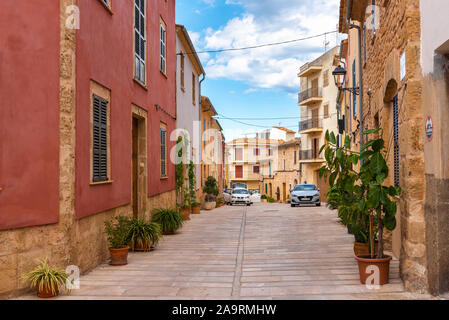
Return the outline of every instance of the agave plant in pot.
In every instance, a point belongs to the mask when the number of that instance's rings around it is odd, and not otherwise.
[[[170,235],[175,234],[176,231],[181,228],[183,224],[183,220],[181,214],[178,210],[172,209],[154,209],[152,216],[152,222],[159,224],[164,235]]]
[[[51,267],[49,265],[48,259],[43,259],[35,269],[27,273],[23,276],[25,280],[30,281],[30,287],[33,289],[37,289],[37,296],[41,298],[51,298],[59,295],[61,289],[66,288],[66,283],[68,279],[69,275],[65,272]]]
[[[384,228],[393,231],[396,226],[396,221],[397,201],[401,193],[401,188],[397,186],[385,186],[385,181],[388,177],[389,171],[385,159],[385,143],[382,137],[382,129],[374,129],[363,132],[364,135],[380,134],[380,138],[371,139],[362,146],[361,153],[351,152],[350,140],[347,136],[343,147],[337,145],[334,133],[326,132],[326,144],[321,148],[320,153],[325,149],[326,164],[320,171],[320,176],[329,176],[329,183],[332,189],[336,182],[341,186],[345,199],[351,199],[350,205],[344,202],[338,206],[339,211],[348,207],[353,208],[345,213],[350,215],[349,220],[352,228],[364,221],[368,220],[368,233],[369,255],[356,255],[358,263],[361,283],[365,283],[372,270],[376,271],[375,284],[382,285],[388,283],[389,273],[389,265],[392,257],[384,254],[383,236]],[[352,168],[360,163],[360,168],[358,172]],[[378,244],[376,252],[376,235]],[[342,168],[347,168],[345,172]]]
[[[110,265],[119,266],[126,265],[128,256],[130,237],[130,226],[129,219],[123,216],[119,216],[109,221],[105,221],[105,229],[108,239],[110,246],[109,250],[111,257]]]
[[[129,230],[130,246],[132,251],[141,252],[147,252],[153,250],[158,243],[162,235],[161,229],[160,225],[154,222],[148,222],[143,219],[138,219],[134,218],[129,220]]]

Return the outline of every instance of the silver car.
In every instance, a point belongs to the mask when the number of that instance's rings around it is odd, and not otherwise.
[[[232,205],[237,204],[243,204],[249,206],[253,205],[252,204],[251,196],[249,191],[245,189],[241,189],[239,188],[233,190],[231,196],[231,200],[229,204],[232,206]]]
[[[315,185],[307,184],[303,184],[301,185],[296,185],[292,191],[290,196],[291,200],[291,207],[294,207],[298,205],[305,204],[309,204],[309,205],[313,204],[317,206],[321,206],[320,191]]]

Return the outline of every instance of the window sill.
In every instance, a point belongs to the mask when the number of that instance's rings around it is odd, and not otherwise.
[[[108,12],[112,15],[114,14],[114,13],[109,5],[106,4],[103,0],[99,0],[99,1]]]
[[[168,176],[164,177],[160,177],[160,180],[168,180]]]
[[[133,81],[145,90],[148,91],[148,87],[138,80],[134,78],[133,77]]]
[[[167,74],[164,72],[164,71],[160,70],[160,72],[167,80],[168,78]]]
[[[90,186],[94,186],[103,185],[111,184],[115,181],[111,180],[107,180],[109,181],[97,182],[92,182],[91,181]]]

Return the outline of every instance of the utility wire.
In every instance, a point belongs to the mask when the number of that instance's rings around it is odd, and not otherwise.
[[[177,53],[177,55],[182,55],[186,54],[188,55],[206,53],[216,53],[232,51],[238,51],[247,50],[265,47],[280,45],[303,41],[328,35],[329,34],[337,33],[338,31],[336,30],[334,31],[327,32],[320,34],[302,38],[285,41],[265,44],[246,47],[236,48],[230,48],[214,50],[198,51],[181,53]]]

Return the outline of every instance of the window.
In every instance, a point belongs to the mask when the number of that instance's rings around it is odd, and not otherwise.
[[[273,155],[273,151],[272,148],[268,148],[267,153],[268,156],[272,156]]]
[[[294,151],[294,164],[297,164],[297,153],[298,152]]]
[[[255,156],[259,156],[260,154],[260,148],[253,148],[253,155]]]
[[[239,165],[241,166],[235,166],[235,178],[243,178],[243,166]]]
[[[327,87],[329,84],[329,72],[327,69],[323,74],[323,87]]]
[[[94,183],[101,182],[109,181],[108,172],[108,119],[107,121],[108,113],[108,101],[94,94],[93,97],[93,109],[92,116],[93,114],[92,143],[93,148],[92,159],[92,180]]]
[[[258,165],[254,165],[253,168],[253,173],[255,174],[259,174],[260,172],[260,166]]]
[[[286,161],[284,158],[283,163],[283,169],[285,172],[286,168]]]
[[[186,90],[185,89],[185,71],[184,73],[185,67],[185,56],[183,52],[181,52],[180,57],[181,61],[180,62],[180,82],[182,91]]]
[[[234,149],[235,157],[235,161],[243,161],[243,148],[236,148]]]
[[[273,175],[272,174],[272,170],[271,161],[269,161],[269,176]]]
[[[193,105],[196,105],[196,77],[194,73],[192,73],[192,101]]]
[[[354,59],[352,67],[352,73],[353,91],[353,95],[352,93],[353,99],[353,116],[356,117],[357,115],[357,103],[356,84],[356,60]]]
[[[329,104],[325,104],[327,105],[324,105],[324,118],[329,118]]]
[[[164,21],[161,21],[160,26],[160,69],[165,75],[166,73],[166,28],[165,23],[162,22]]]
[[[167,155],[166,138],[167,132],[166,125],[162,123],[161,122],[160,131],[160,141],[161,163],[161,177],[167,177],[167,160],[166,162]]]
[[[134,16],[135,14],[134,23],[134,32],[135,36],[134,40],[135,44],[134,65],[134,76],[136,80],[145,85],[146,83],[146,29],[145,0],[134,0]]]

